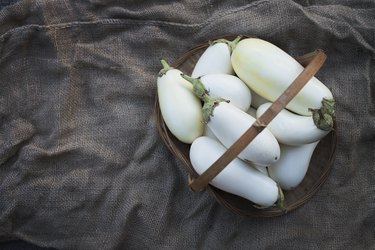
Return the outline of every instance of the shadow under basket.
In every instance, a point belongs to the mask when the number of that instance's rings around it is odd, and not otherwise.
[[[336,130],[336,125],[334,129],[320,141],[312,156],[308,170],[304,179],[297,187],[289,191],[283,191],[284,195],[284,205],[282,209],[276,206],[262,209],[256,208],[252,202],[246,199],[219,189],[211,185],[206,187],[219,203],[224,207],[236,214],[248,217],[272,217],[284,215],[289,212],[299,207],[308,201],[313,196],[326,180],[332,167],[335,155],[337,139]],[[179,159],[188,172],[188,178],[198,176],[191,164],[189,158],[189,153],[190,145],[181,142],[169,131],[163,120],[159,106],[157,95],[154,108],[157,128],[161,137],[165,144],[175,157]],[[208,41],[189,50],[174,62],[171,66],[180,70],[184,73],[190,75],[198,59],[209,45]],[[221,37],[232,41],[236,36]],[[305,67],[304,63],[296,58]]]

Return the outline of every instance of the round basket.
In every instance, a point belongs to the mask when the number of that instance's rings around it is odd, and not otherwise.
[[[311,159],[309,167],[305,177],[299,186],[290,191],[284,191],[284,204],[283,209],[277,207],[273,207],[262,209],[256,208],[252,202],[236,195],[223,191],[209,184],[207,188],[210,192],[221,205],[236,214],[249,217],[273,217],[283,215],[299,207],[308,201],[317,191],[325,181],[328,176],[334,160],[337,139],[336,128],[321,140],[315,150]],[[190,145],[181,142],[171,134],[163,120],[159,106],[158,99],[156,95],[154,108],[157,128],[162,139],[165,144],[174,156],[178,158],[186,169],[190,180],[191,176],[198,176],[191,164],[189,158],[189,153]],[[209,40],[192,48],[186,52],[174,62],[171,66],[180,70],[186,74],[190,75],[197,61],[201,55],[209,45]],[[232,41],[236,36],[225,36],[220,38],[224,38]],[[299,61],[303,64],[304,57],[301,57]],[[211,41],[218,38],[213,38]]]

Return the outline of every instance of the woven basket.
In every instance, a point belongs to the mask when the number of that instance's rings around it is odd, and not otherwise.
[[[284,205],[283,209],[277,207],[273,207],[262,209],[256,208],[252,202],[236,195],[228,193],[212,186],[208,184],[207,189],[222,206],[239,215],[251,217],[273,217],[283,215],[299,207],[308,201],[317,191],[325,181],[328,176],[334,160],[337,138],[335,129],[332,131],[320,141],[313,154],[306,176],[299,186],[290,191],[284,191]],[[189,180],[193,177],[199,176],[195,171],[190,162],[189,157],[189,153],[190,145],[181,142],[171,134],[163,120],[160,109],[157,96],[156,95],[155,108],[155,112],[156,124],[160,135],[165,144],[174,156],[178,158],[186,169],[188,174]],[[190,49],[174,62],[171,66],[180,70],[186,74],[190,75],[197,61],[201,55],[209,45],[209,40]],[[296,58],[302,65],[306,65],[307,61],[306,57]],[[226,36],[218,38],[224,38],[232,41],[236,36]],[[217,39],[215,38],[210,41]]]

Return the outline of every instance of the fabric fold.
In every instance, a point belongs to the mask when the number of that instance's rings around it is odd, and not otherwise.
[[[371,1],[294,1],[290,0],[274,1],[156,1],[52,0],[48,1],[22,0],[0,11],[0,239],[17,238],[42,246],[60,249],[138,249],[142,248],[181,249],[199,248],[220,249],[263,249],[270,248],[293,249],[297,248],[318,249],[370,249],[375,246],[374,145],[375,136],[374,113],[375,4]],[[180,162],[170,153],[158,134],[155,124],[153,111],[156,91],[156,77],[161,67],[159,59],[164,58],[172,63],[186,51],[201,42],[227,34],[245,34],[259,37],[275,44],[293,56],[305,54],[321,47],[329,57],[317,77],[331,89],[336,100],[336,116],[338,139],[335,163],[327,180],[313,197],[304,206],[282,217],[262,220],[239,217],[220,206],[209,192],[197,193],[191,192],[188,187],[187,173]]]

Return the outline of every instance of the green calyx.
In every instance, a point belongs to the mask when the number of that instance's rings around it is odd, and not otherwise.
[[[216,97],[216,98],[209,97],[207,102],[204,102],[203,109],[202,107],[203,117],[203,121],[204,123],[208,123],[209,121],[211,116],[213,116],[213,110],[218,106],[220,102],[229,102],[229,101],[224,99],[220,97]]]
[[[185,74],[181,74],[182,77],[193,85],[193,91],[196,96],[204,102],[206,102],[205,97],[206,99],[208,95],[208,91],[205,88],[203,84],[199,78],[194,78]]]
[[[285,199],[284,194],[280,186],[278,184],[278,199],[276,205],[276,207],[280,209],[285,213],[286,213],[285,207],[284,205],[284,201]]]
[[[159,72],[158,76],[160,77],[164,75],[164,73],[165,75],[167,71],[171,69],[170,65],[168,64],[166,60],[162,59],[161,58],[161,63],[163,67]]]
[[[334,109],[334,105],[335,103],[333,99],[329,99],[323,98],[322,103],[322,107],[319,109],[310,109],[308,110],[312,112],[312,117],[315,124],[318,128],[327,131],[329,131],[333,129],[335,114]]]
[[[287,209],[286,211],[284,203],[285,199],[284,194],[280,186],[278,185],[277,184],[278,190],[278,198],[275,204],[274,203],[271,207],[275,207],[281,210],[285,213],[287,213]],[[254,207],[258,209],[265,209],[270,208],[268,207],[256,204],[253,204],[253,208]]]
[[[219,39],[215,40],[209,44],[212,45],[213,45],[217,43],[225,43],[227,44],[230,51],[230,53],[232,53],[236,46],[242,38],[242,36],[238,36],[232,41],[231,41],[224,39]]]
[[[213,114],[213,111],[218,104],[223,101],[228,102],[230,102],[220,97],[210,97],[207,90],[205,88],[203,84],[199,78],[194,78],[184,74],[181,74],[182,77],[193,85],[193,91],[196,96],[201,100],[204,102],[203,108],[202,109],[203,117],[203,121],[204,123],[208,123],[210,119],[210,118]]]

